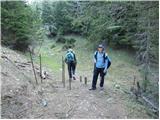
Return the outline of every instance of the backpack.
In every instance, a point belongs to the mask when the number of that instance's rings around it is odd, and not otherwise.
[[[74,55],[74,53],[70,52],[69,51],[66,55],[66,58],[68,63],[74,61],[75,60]]]
[[[108,59],[108,64],[107,69],[110,67],[111,63],[111,61],[108,56],[107,57],[104,51],[103,56],[103,60],[105,64],[105,60]],[[94,56],[97,62],[97,57],[98,51],[96,51],[95,56]]]

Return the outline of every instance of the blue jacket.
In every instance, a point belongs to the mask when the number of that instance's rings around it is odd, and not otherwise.
[[[100,52],[97,53],[97,50],[94,55],[94,61],[97,69],[98,68],[107,68],[108,64],[108,62],[109,57],[107,55],[107,53],[106,55],[105,52],[100,53]],[[97,59],[95,59],[95,58],[96,52],[97,54]],[[105,55],[105,61],[104,60],[104,53]],[[108,59],[106,59],[107,57],[108,57]]]

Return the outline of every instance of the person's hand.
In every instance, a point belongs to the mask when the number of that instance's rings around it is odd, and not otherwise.
[[[107,68],[105,68],[103,72],[105,75],[107,72]]]

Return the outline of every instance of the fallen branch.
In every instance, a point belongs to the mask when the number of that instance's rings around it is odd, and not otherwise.
[[[6,73],[2,72],[1,72],[4,76],[8,76],[7,71]]]
[[[74,107],[72,106],[68,103],[68,98],[67,100],[67,105],[69,106],[69,110],[66,112],[68,116],[67,117],[67,118],[71,117],[74,110]]]
[[[31,65],[31,62],[30,61],[26,62],[23,62],[15,61],[13,62],[25,65]]]
[[[128,94],[134,96],[132,95],[136,96],[136,100],[138,100],[138,98],[142,100],[147,103],[150,107],[151,109],[152,107],[151,111],[152,109],[152,113],[153,111],[154,113],[159,111],[159,108],[154,105],[150,100],[141,93],[141,89],[139,84],[137,84],[137,87],[139,88],[135,89],[135,87],[133,91],[132,88],[130,91],[126,89],[121,89],[124,93]],[[139,99],[139,101],[140,101],[140,100]]]
[[[141,98],[153,108],[157,111],[159,111],[159,108],[158,108],[146,97],[142,95],[141,94]]]
[[[19,64],[17,65],[21,67],[27,67],[25,65]]]
[[[10,62],[16,67],[18,68],[15,63],[6,56],[2,55],[1,58],[5,58],[6,59]]]
[[[32,79],[33,78],[31,78],[28,76],[23,72],[22,73],[22,69],[21,71],[18,66],[10,59],[6,56],[5,55],[1,55],[1,58],[4,58],[9,61],[12,65],[16,67],[19,73],[21,73],[27,78],[30,83]],[[35,87],[34,84],[33,87]],[[30,63],[29,61],[28,63]],[[2,74],[3,74],[3,73],[2,72]],[[12,77],[13,77],[13,76],[12,75]]]

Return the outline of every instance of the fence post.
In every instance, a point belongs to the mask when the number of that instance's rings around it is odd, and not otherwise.
[[[65,65],[63,55],[62,57],[62,79],[63,87],[65,87]]]
[[[82,76],[80,76],[80,82],[82,82]]]
[[[41,54],[39,55],[40,63],[40,72],[41,84],[42,82],[42,67],[41,58]]]
[[[71,78],[69,78],[69,90],[71,90]]]
[[[34,72],[35,80],[36,80],[36,84],[38,84],[38,83],[35,70],[33,62],[32,54],[30,49],[29,48],[31,62],[33,71]]]
[[[84,79],[85,81],[86,86],[87,84],[87,77],[85,77]]]

